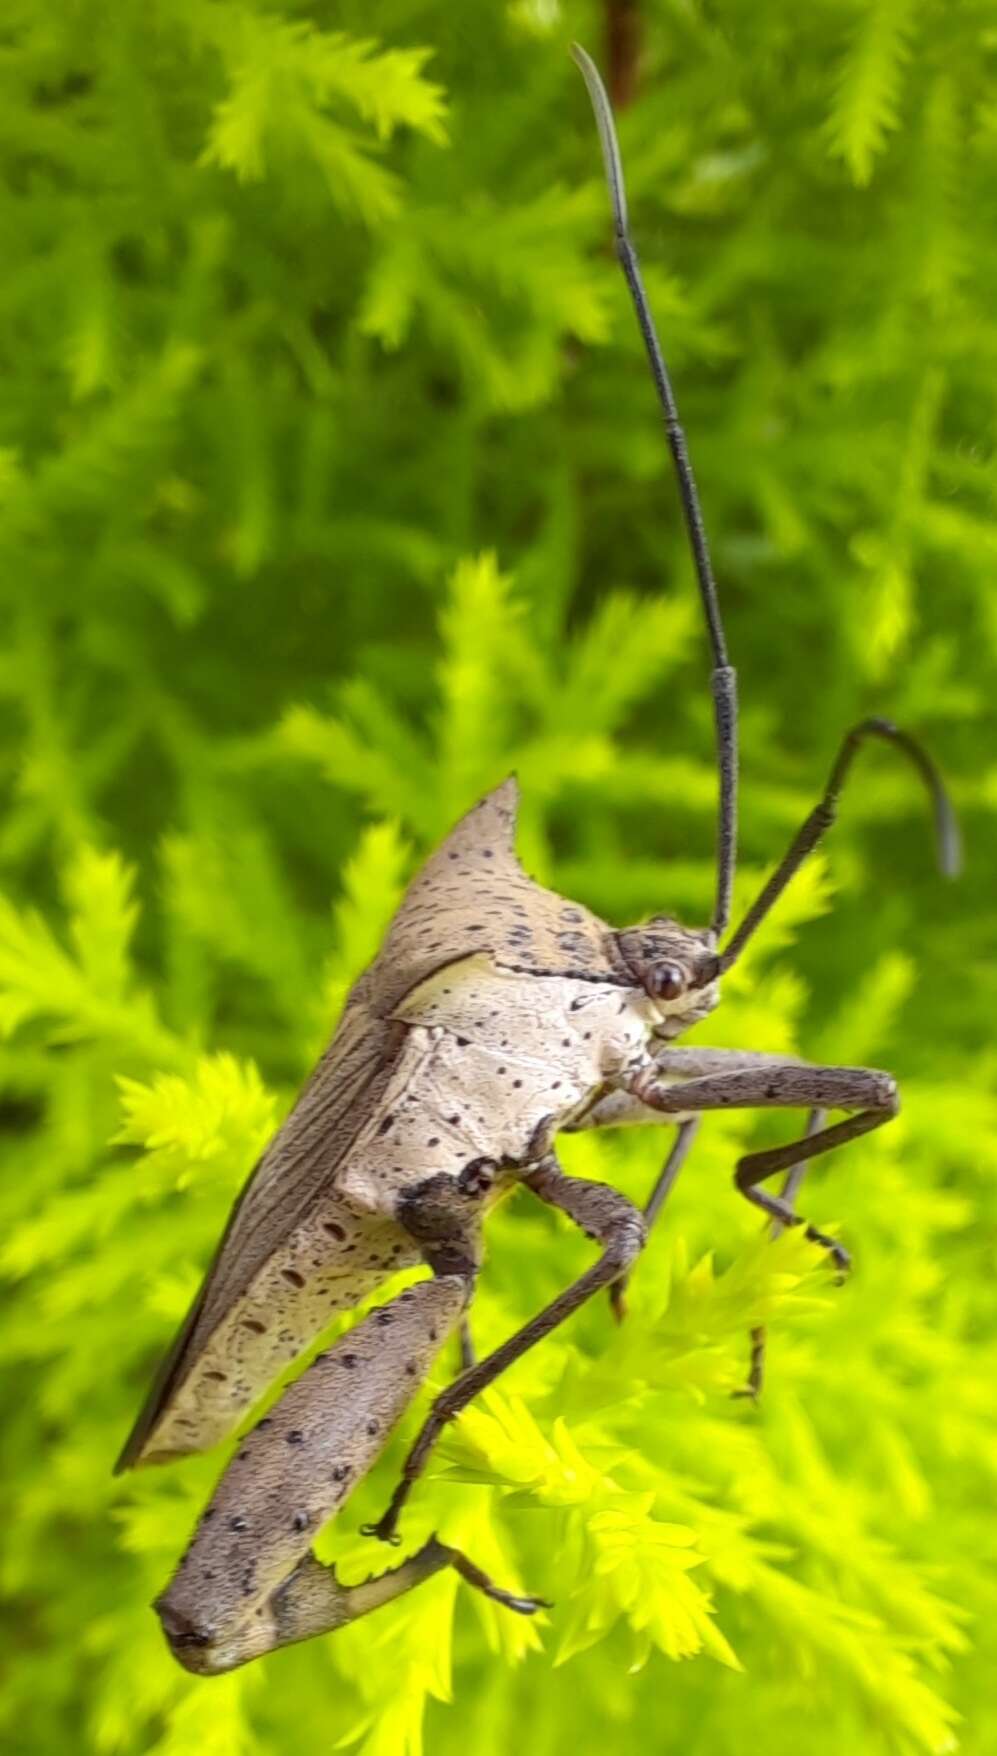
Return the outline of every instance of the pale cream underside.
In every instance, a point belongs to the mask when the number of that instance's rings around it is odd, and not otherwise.
[[[653,1010],[649,1001],[628,988],[569,978],[526,976],[501,970],[482,953],[449,967],[419,986],[394,1014],[410,1028],[380,1108],[357,1138],[328,1191],[273,1253],[210,1337],[147,1439],[146,1454],[207,1449],[230,1432],[279,1372],[304,1349],[336,1313],[354,1306],[394,1271],[419,1261],[418,1249],[393,1217],[400,1194],[436,1173],[456,1175],[475,1157],[522,1162],[540,1125],[549,1118],[552,1131],[583,1113],[606,1080],[644,1063]]]

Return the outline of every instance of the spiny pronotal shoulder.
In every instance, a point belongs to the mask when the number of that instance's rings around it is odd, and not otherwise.
[[[489,952],[495,964],[534,975],[565,974],[624,985],[633,982],[618,954],[612,929],[588,909],[541,886],[524,871],[516,855],[514,842],[518,799],[518,786],[512,777],[484,797],[458,823],[410,884],[371,972],[374,1004],[385,1015],[392,1014],[407,994],[446,965],[480,952]]]

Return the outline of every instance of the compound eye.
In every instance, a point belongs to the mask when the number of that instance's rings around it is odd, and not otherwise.
[[[653,966],[648,972],[647,987],[652,997],[665,1000],[676,1000],[686,989],[686,977],[684,972],[677,964],[665,962]]]

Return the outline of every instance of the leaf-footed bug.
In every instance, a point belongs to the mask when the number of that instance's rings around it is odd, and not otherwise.
[[[887,1122],[898,1110],[893,1078],[875,1069],[817,1066],[768,1054],[674,1047],[674,1039],[718,1005],[720,980],[830,824],[857,752],[870,737],[889,741],[912,761],[931,795],[943,870],[959,866],[958,828],[932,761],[909,735],[883,719],[865,719],[844,737],[823,794],[727,942],[736,854],[737,697],[692,469],[629,231],[621,160],[608,101],[593,62],[575,47],[601,137],[618,256],[632,297],[664,419],[710,641],[719,785],[716,891],[711,925],[691,930],[667,915],[621,930],[530,880],[515,858],[516,783],[500,784],[459,822],[409,886],[377,957],[354,985],[329,1048],[238,1199],[212,1265],[119,1458],[120,1469],[206,1450],[233,1430],[271,1380],[328,1322],[402,1267],[425,1263],[431,1275],[368,1314],[296,1379],[241,1443],[157,1607],[171,1650],[188,1670],[216,1675],[284,1645],[334,1629],[391,1601],[448,1565],[494,1600],[530,1615],[543,1601],[503,1591],[468,1558],[434,1536],[399,1566],[349,1587],[315,1557],[310,1543],[377,1458],[448,1337],[463,1326],[482,1255],[482,1225],[490,1200],[514,1182],[566,1215],[601,1245],[597,1263],[487,1357],[471,1362],[438,1398],[409,1453],[390,1505],[371,1533],[394,1542],[399,1515],[440,1430],[508,1366],[603,1288],[620,1304],[624,1283],[683,1163],[702,1113],[732,1106],[798,1108],[810,1113],[802,1139],[742,1156],[735,1170],[736,1187],[777,1225],[801,1224],[793,1203],[806,1162]],[[662,1119],[678,1125],[674,1145],[643,1213],[615,1188],[565,1175],[554,1152],[557,1132]],[[751,1384],[762,1378],[762,1337],[755,1332]],[[761,1186],[779,1171],[789,1175],[781,1196]],[[843,1267],[841,1246],[808,1227]]]

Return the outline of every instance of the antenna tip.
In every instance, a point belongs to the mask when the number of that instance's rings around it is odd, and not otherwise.
[[[951,881],[962,875],[964,865],[962,840],[959,824],[950,805],[940,816],[938,827],[939,853],[939,865],[943,876]]]
[[[582,75],[589,92],[591,100],[598,116],[604,111],[609,113],[609,104],[600,72],[594,60],[580,43],[573,41],[570,45],[570,53],[572,58]]]

